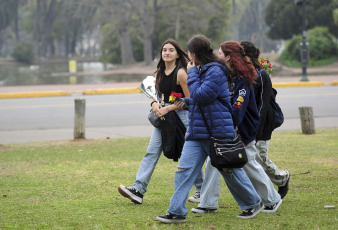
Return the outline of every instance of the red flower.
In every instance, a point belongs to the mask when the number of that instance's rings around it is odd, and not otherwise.
[[[262,57],[259,58],[260,63],[260,67],[270,74],[273,70],[272,65],[268,58],[265,59]]]

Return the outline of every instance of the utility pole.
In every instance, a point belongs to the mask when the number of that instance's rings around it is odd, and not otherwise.
[[[309,61],[309,51],[307,47],[306,37],[307,31],[307,22],[306,3],[310,0],[294,0],[295,4],[298,6],[302,6],[302,40],[300,52],[301,56],[302,72],[302,77],[300,81],[309,81],[307,77],[307,65]]]

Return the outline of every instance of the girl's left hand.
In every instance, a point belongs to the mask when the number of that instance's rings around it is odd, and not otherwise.
[[[192,59],[192,61],[189,61],[187,65],[187,69],[188,71],[191,67],[195,67],[195,63]]]
[[[180,108],[178,109],[183,109],[185,105],[185,102],[183,98],[182,97],[179,101],[175,101],[174,104],[175,105],[178,107]]]

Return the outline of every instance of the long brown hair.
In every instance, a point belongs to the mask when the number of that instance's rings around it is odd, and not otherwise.
[[[230,66],[232,69],[232,73],[236,75],[238,75],[251,87],[257,77],[257,73],[249,57],[248,56],[247,57],[243,48],[238,42],[234,41],[225,41],[227,42],[223,42],[220,46],[225,56],[230,55],[230,61],[229,59]]]
[[[163,78],[165,74],[165,63],[162,57],[162,52],[164,45],[169,44],[173,45],[179,57],[176,60],[175,64],[177,69],[183,68],[186,70],[187,65],[188,61],[188,56],[186,52],[182,49],[178,42],[173,39],[167,39],[162,45],[160,52],[160,59],[157,65],[157,69],[154,73],[156,74],[156,88],[161,98],[162,94],[159,89],[159,84]]]
[[[216,55],[215,55],[211,46],[210,40],[205,36],[201,34],[196,34],[198,35],[195,35],[189,40],[187,44],[187,48],[189,52],[195,54],[196,62],[197,65],[202,65],[202,66],[211,62],[221,62]]]

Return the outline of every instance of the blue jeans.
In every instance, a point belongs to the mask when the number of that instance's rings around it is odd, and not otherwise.
[[[161,155],[162,151],[162,143],[161,130],[158,128],[154,128],[146,153],[143,158],[137,174],[136,176],[136,180],[133,185],[141,194],[145,194],[152,175],[158,161]],[[183,124],[187,127],[188,125],[188,111],[184,110],[176,110],[176,112],[180,118]],[[195,182],[196,191],[200,191],[202,186],[203,180],[203,171],[201,170]]]
[[[175,173],[175,192],[170,201],[170,206],[167,212],[177,215],[187,216],[188,211],[186,206],[186,202],[189,192],[201,169],[205,160],[210,153],[209,147],[210,145],[209,140],[204,140],[200,141],[185,141],[181,157],[179,162],[178,169]],[[261,201],[261,199],[257,193],[243,169],[239,169],[228,169],[228,173],[221,172],[221,173],[231,193],[241,209],[255,208]]]
[[[281,198],[277,191],[275,189],[269,178],[260,164],[255,160],[256,154],[255,141],[251,141],[245,148],[246,153],[248,157],[248,162],[243,168],[257,192],[260,196],[264,205],[266,206],[270,206],[278,202]],[[220,175],[219,171],[210,164],[209,160],[206,165],[205,172],[205,176],[201,192],[201,200],[198,207],[202,208],[217,209],[218,207],[218,202],[220,186]]]

